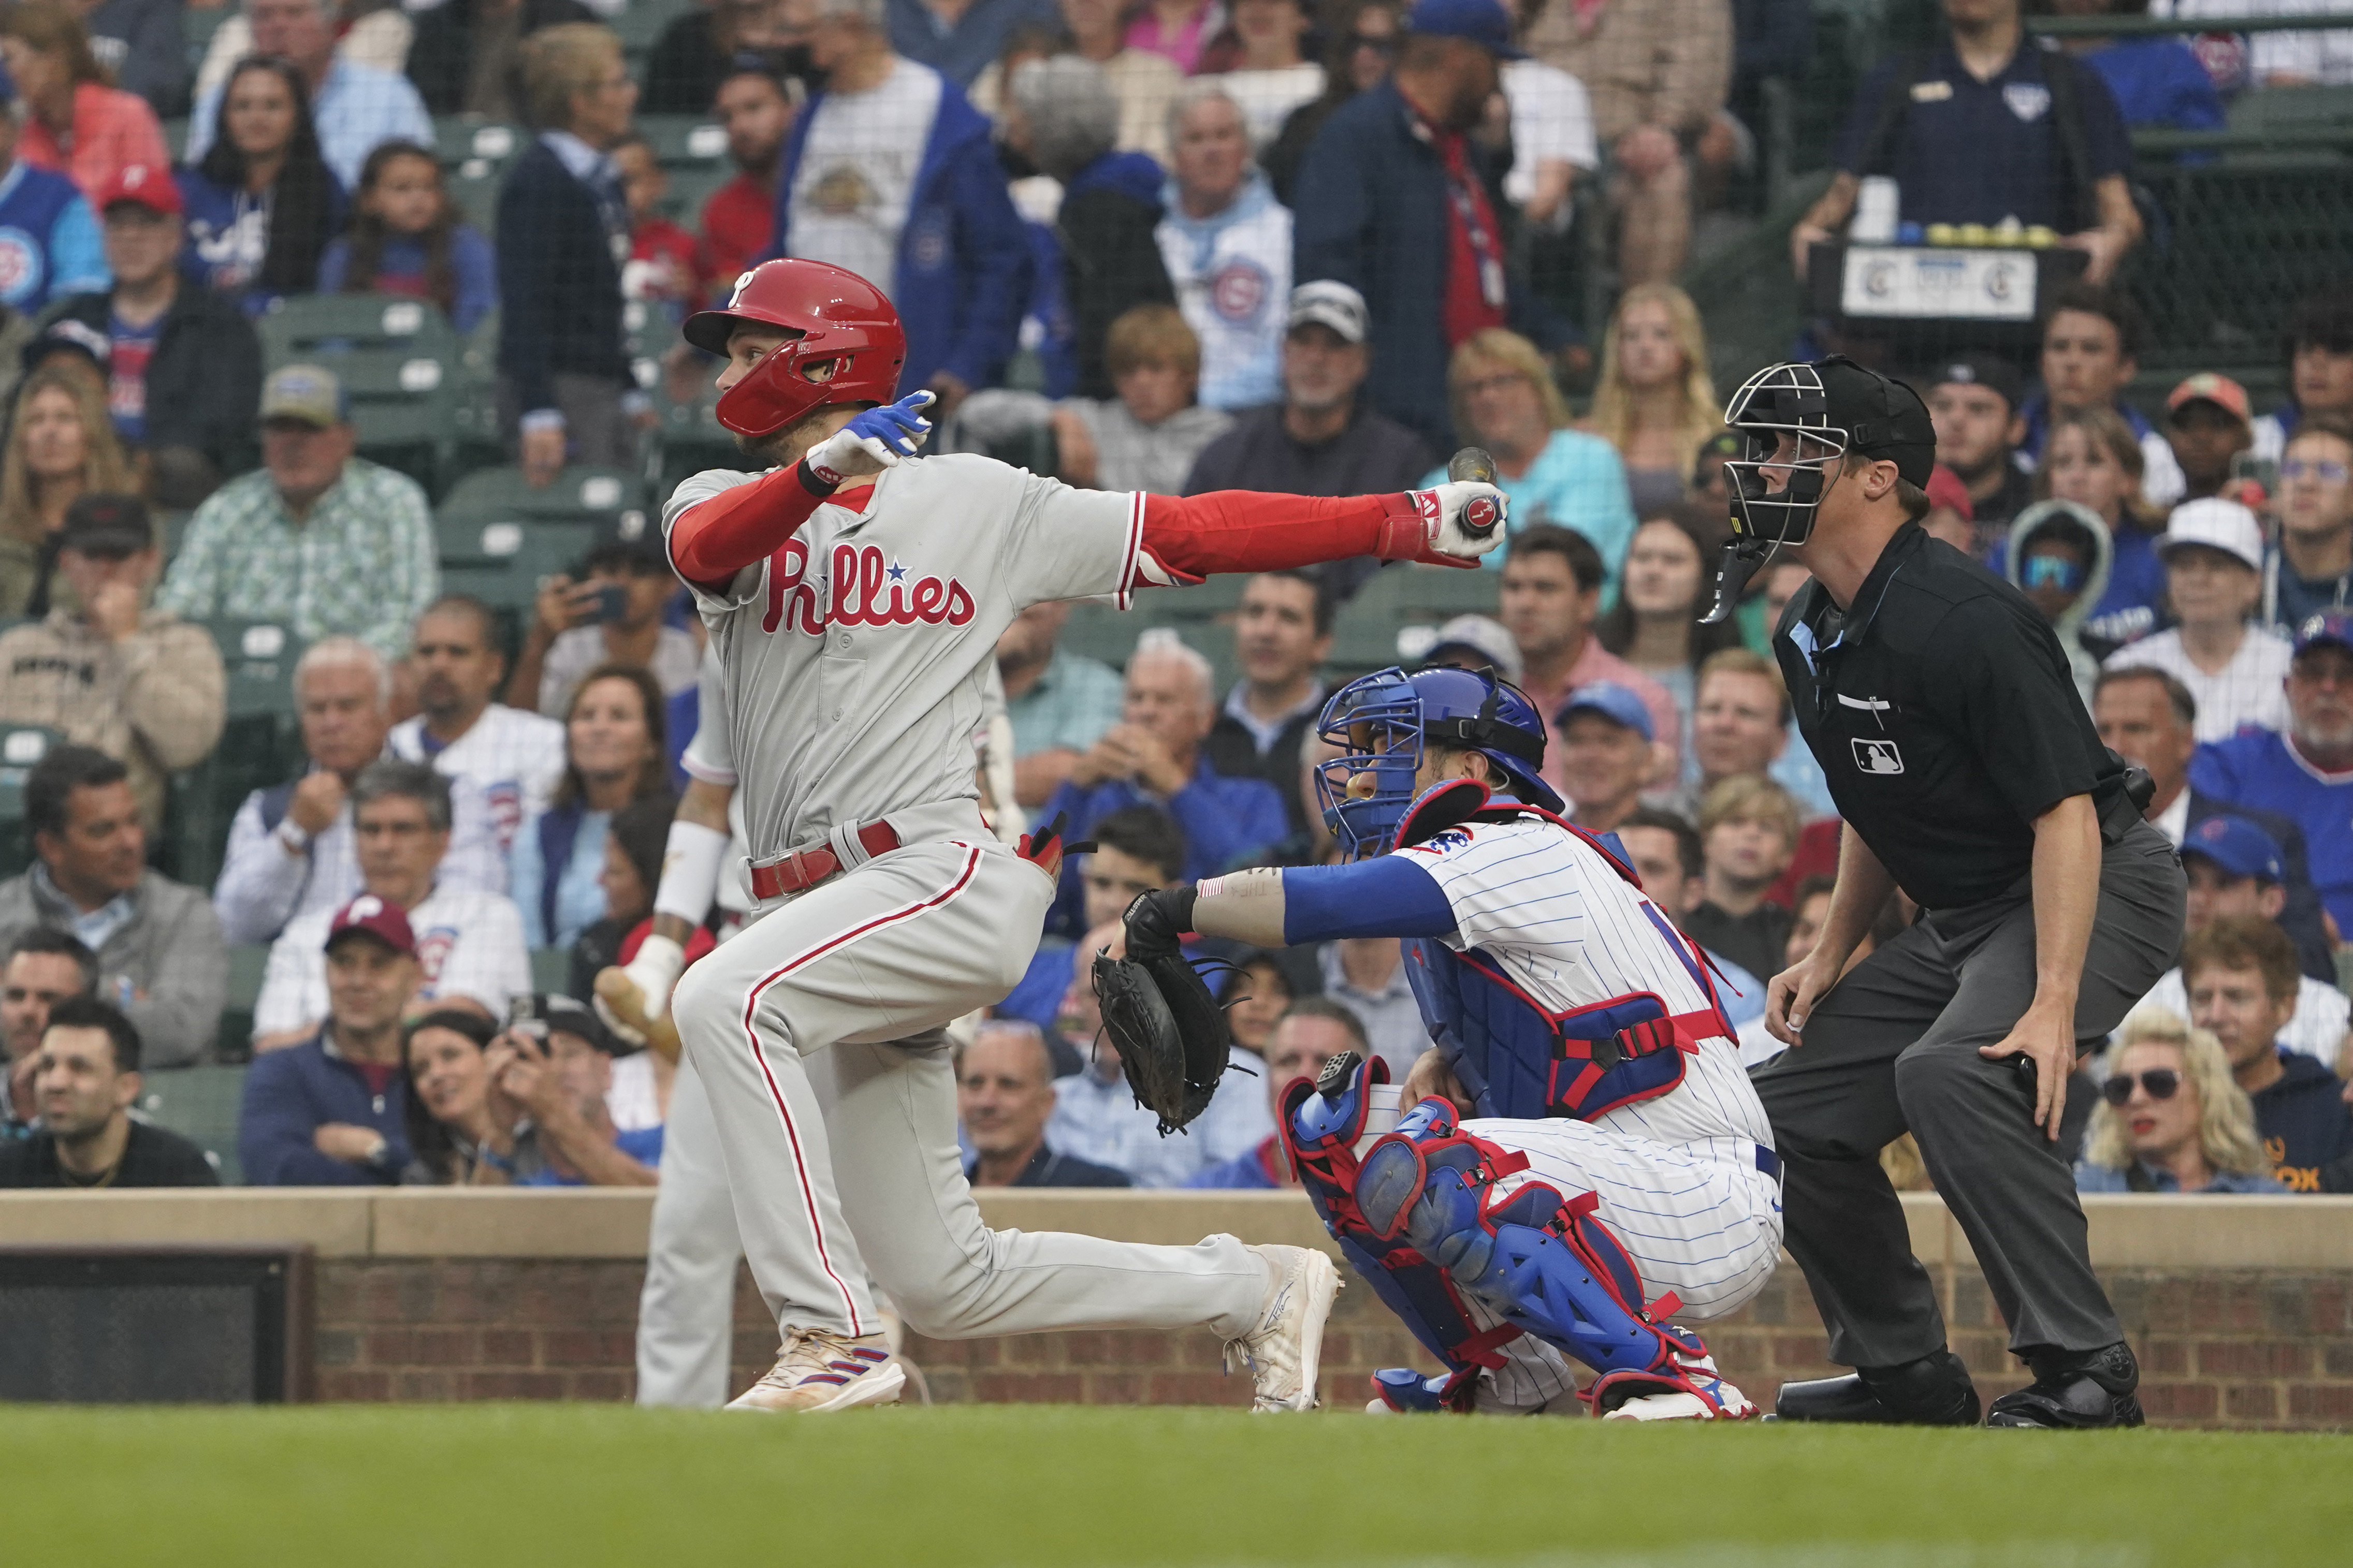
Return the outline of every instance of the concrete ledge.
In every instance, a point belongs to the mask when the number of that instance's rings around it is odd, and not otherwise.
[[[224,1189],[174,1191],[0,1193],[0,1246],[305,1243],[329,1258],[640,1258],[646,1250],[652,1201],[650,1189],[552,1191]],[[2353,1270],[2353,1196],[2119,1195],[2085,1198],[2092,1262],[2102,1268]],[[1187,1245],[1214,1233],[1334,1250],[1305,1199],[1296,1192],[1112,1192],[1081,1189],[995,1189],[979,1194],[989,1225],[1029,1231],[1064,1230],[1145,1243]],[[1973,1267],[1967,1240],[1935,1194],[1904,1196],[1915,1254],[1931,1266]]]

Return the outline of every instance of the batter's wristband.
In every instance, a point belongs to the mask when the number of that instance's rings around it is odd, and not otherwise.
[[[802,459],[796,468],[797,478],[809,495],[819,500],[827,499],[836,492],[844,481],[845,476],[818,464],[813,452]]]
[[[720,873],[730,840],[729,835],[701,824],[681,820],[672,822],[667,839],[663,867],[654,901],[654,913],[676,915],[692,927],[702,924],[717,894]]]

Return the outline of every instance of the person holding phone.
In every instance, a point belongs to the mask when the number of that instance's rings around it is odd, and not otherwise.
[[[580,1002],[559,994],[536,994],[513,998],[506,1028],[483,1053],[487,1083],[485,1130],[475,1150],[474,1184],[654,1186],[663,1142],[660,1126],[621,1131],[616,1126],[606,1097],[611,1086],[614,1041],[593,1012]]]
[[[663,614],[680,587],[662,554],[659,539],[649,531],[641,540],[613,536],[591,549],[582,562],[579,578],[561,573],[542,583],[532,622],[508,682],[504,700],[509,707],[552,715],[563,712],[586,675],[603,665],[617,664],[648,669],[669,698],[694,689],[700,668],[701,647],[691,632],[668,623]]]

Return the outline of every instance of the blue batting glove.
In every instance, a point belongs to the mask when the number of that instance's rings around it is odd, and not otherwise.
[[[921,390],[892,404],[868,410],[852,420],[847,428],[858,440],[879,439],[894,456],[911,458],[933,426],[921,414],[935,400],[932,393]]]

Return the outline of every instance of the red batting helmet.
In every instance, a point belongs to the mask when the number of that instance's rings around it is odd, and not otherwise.
[[[739,435],[758,439],[784,428],[827,403],[892,402],[906,356],[905,334],[894,309],[881,291],[852,271],[813,260],[780,259],[765,262],[740,276],[726,309],[700,311],[684,321],[685,341],[703,351],[724,357],[730,334],[740,325],[757,324],[793,330],[804,335],[777,348],[721,398],[715,411],[722,425]]]

